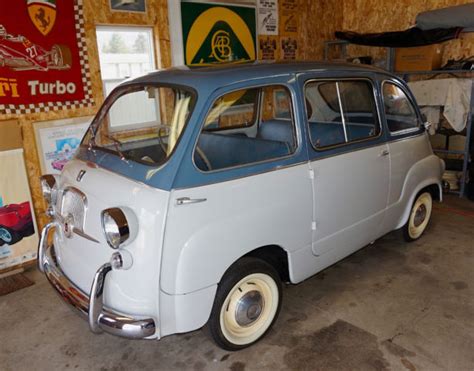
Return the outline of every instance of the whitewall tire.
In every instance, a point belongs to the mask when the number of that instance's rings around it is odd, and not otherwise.
[[[409,218],[407,222],[403,228],[404,239],[409,242],[414,241],[421,237],[427,226],[429,222],[431,216],[432,208],[432,195],[428,192],[423,192],[417,196],[410,212]]]
[[[228,350],[237,350],[247,347],[261,339],[268,331],[278,316],[281,306],[282,291],[279,275],[272,266],[264,261],[253,258],[243,258],[234,264],[226,273],[220,283],[217,292],[209,323],[209,328],[214,341],[222,348]]]

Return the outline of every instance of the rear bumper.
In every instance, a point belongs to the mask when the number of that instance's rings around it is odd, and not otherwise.
[[[103,305],[103,294],[107,275],[112,269],[109,263],[102,265],[98,270],[95,275],[91,290],[90,295],[84,293],[67,278],[57,263],[54,256],[54,246],[48,244],[48,233],[58,225],[54,222],[46,225],[41,234],[38,251],[38,259],[39,269],[44,273],[51,284],[63,299],[63,300],[76,309],[84,317],[88,320],[91,331],[96,333],[102,330],[111,334],[127,338],[140,339],[150,337],[156,337],[156,327],[154,319],[150,318],[140,319],[135,318],[106,309]]]

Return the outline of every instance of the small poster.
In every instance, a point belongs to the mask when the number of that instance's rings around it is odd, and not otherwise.
[[[145,0],[110,0],[110,6],[112,11],[135,12],[145,13],[146,11],[146,4]]]
[[[59,174],[65,165],[73,156],[89,126],[93,117],[87,117],[85,118],[80,118],[50,121],[48,122],[35,123],[35,132],[40,160],[42,174]]]
[[[296,37],[298,34],[298,4],[297,0],[280,0],[280,35],[285,36],[291,36]]]
[[[274,36],[259,36],[259,60],[274,60],[278,59],[278,37]]]
[[[0,114],[27,114],[52,110],[87,107],[93,104],[91,92],[90,76],[85,39],[82,0],[67,1],[59,0],[0,0],[0,71]]]
[[[4,270],[36,259],[37,253],[38,236],[35,232],[37,229],[36,222],[32,208],[31,195],[29,189],[25,166],[23,156],[23,149],[15,149],[0,152],[0,191],[0,273]]]
[[[278,35],[278,4],[277,0],[258,0],[258,31],[259,35]]]
[[[256,60],[256,10],[255,6],[219,5],[201,2],[181,1],[181,11],[185,65],[210,65],[218,63],[235,63]]]
[[[281,45],[281,59],[286,60],[293,60],[297,59],[297,53],[298,49],[297,40],[296,38],[288,37],[281,37],[280,41]]]

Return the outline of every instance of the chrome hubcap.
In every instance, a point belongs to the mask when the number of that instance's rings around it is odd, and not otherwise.
[[[426,207],[423,203],[422,206],[421,204],[417,210],[416,210],[413,223],[414,223],[414,226],[417,227],[421,225],[425,219],[426,217],[427,212]]]
[[[248,326],[255,322],[259,317],[262,312],[264,304],[264,300],[260,292],[254,290],[250,291],[240,298],[236,306],[235,313],[235,317],[236,321],[239,325],[243,327]]]

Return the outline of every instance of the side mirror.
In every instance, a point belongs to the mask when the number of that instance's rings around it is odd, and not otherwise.
[[[437,132],[436,131],[433,124],[431,122],[427,121],[423,123],[425,130],[430,134],[428,135],[433,135]]]

